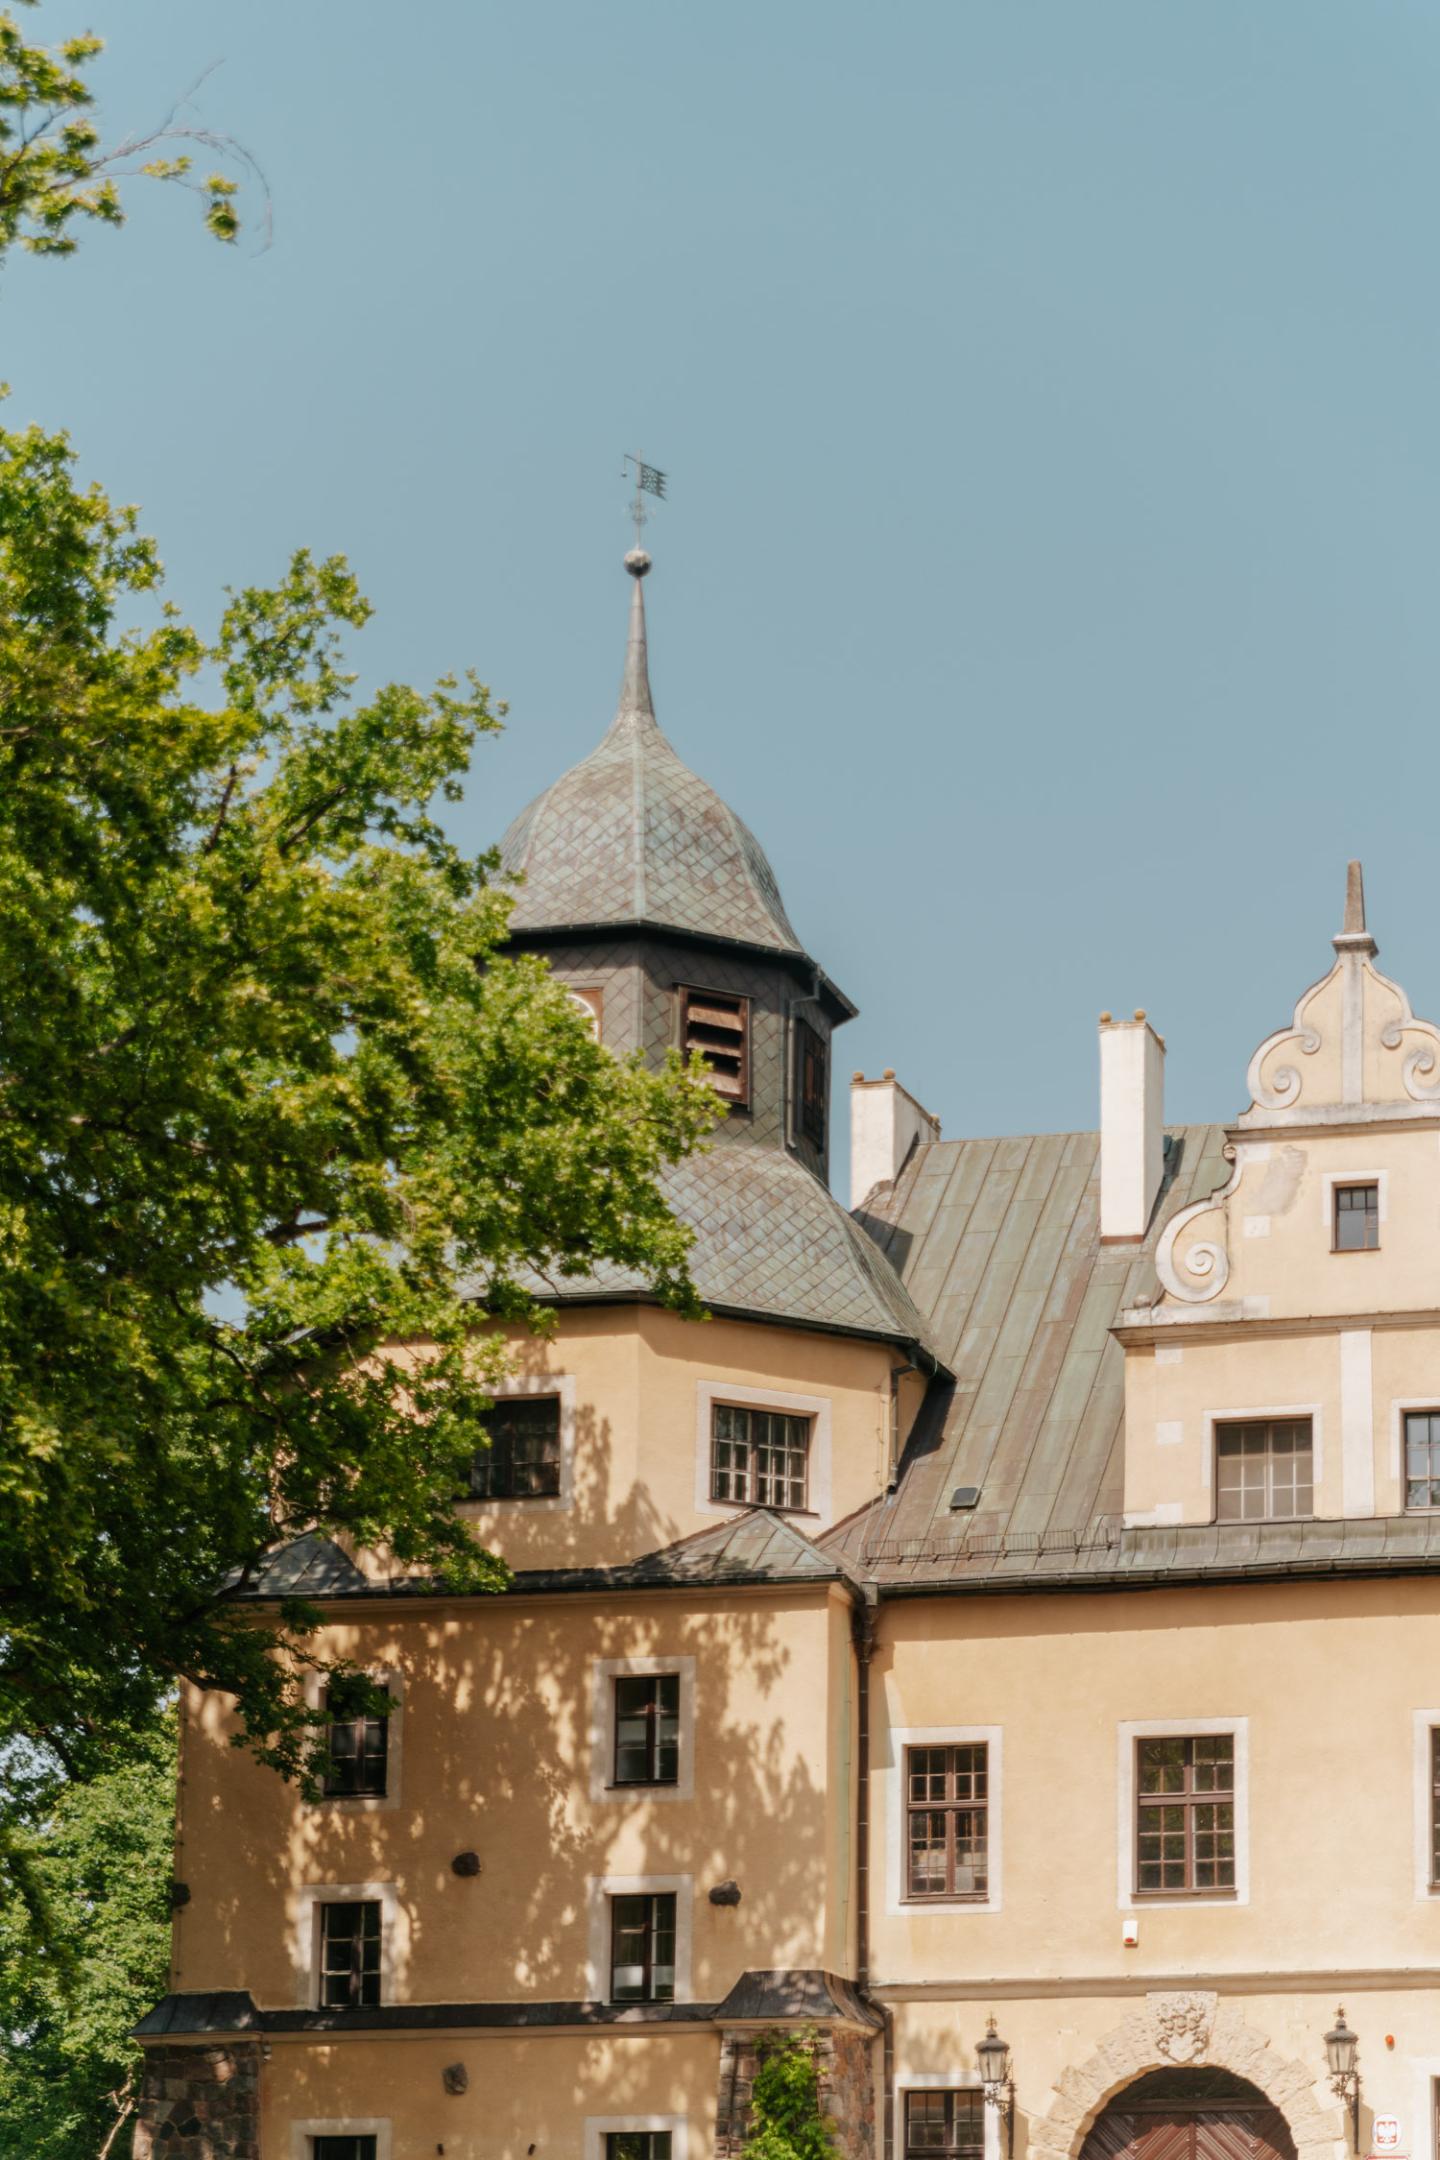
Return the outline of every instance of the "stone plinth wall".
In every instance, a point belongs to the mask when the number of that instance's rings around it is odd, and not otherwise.
[[[820,2107],[836,2126],[838,2152],[843,2160],[874,2160],[876,2147],[874,2082],[869,2038],[854,2031],[822,2029],[815,2035]],[[722,2030],[717,2101],[716,2160],[738,2160],[751,2127],[751,2098],[759,2045],[768,2040],[783,2042],[795,2036],[783,2027],[767,2032],[728,2029]]]
[[[218,2045],[148,2048],[134,2132],[133,2160],[260,2160],[260,2048],[254,2041]]]

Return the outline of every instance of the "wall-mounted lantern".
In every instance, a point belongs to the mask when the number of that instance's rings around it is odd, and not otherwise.
[[[1361,2079],[1357,2068],[1358,2036],[1346,2023],[1344,2010],[1341,2006],[1336,2012],[1336,2024],[1324,2037],[1332,2091],[1349,2107],[1351,2118],[1352,2150],[1358,2154],[1360,2147],[1360,2105]]]
[[[1010,2046],[998,2035],[996,2021],[993,2015],[988,2018],[986,2035],[977,2045],[976,2050],[984,2099],[987,2104],[994,2107],[1005,2130],[1007,2156],[1013,2156],[1014,2139],[1015,2089],[1011,2068]]]

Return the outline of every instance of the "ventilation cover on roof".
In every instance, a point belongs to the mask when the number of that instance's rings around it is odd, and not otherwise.
[[[953,1490],[950,1501],[950,1511],[968,1510],[975,1508],[979,1501],[981,1489],[973,1486],[959,1486]]]

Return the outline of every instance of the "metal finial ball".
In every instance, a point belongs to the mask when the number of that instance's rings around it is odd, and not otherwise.
[[[649,572],[652,566],[652,560],[647,552],[637,547],[625,555],[625,567],[630,574],[637,579],[642,578]]]

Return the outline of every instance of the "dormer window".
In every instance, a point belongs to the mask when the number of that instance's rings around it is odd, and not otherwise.
[[[1336,1184],[1333,1193],[1333,1249],[1337,1252],[1374,1250],[1379,1248],[1379,1182],[1363,1182],[1350,1184]]]
[[[732,1107],[747,1108],[750,1095],[749,1000],[744,997],[696,989],[681,990],[681,1048],[686,1057],[697,1051],[710,1067],[711,1081],[717,1093]]]

